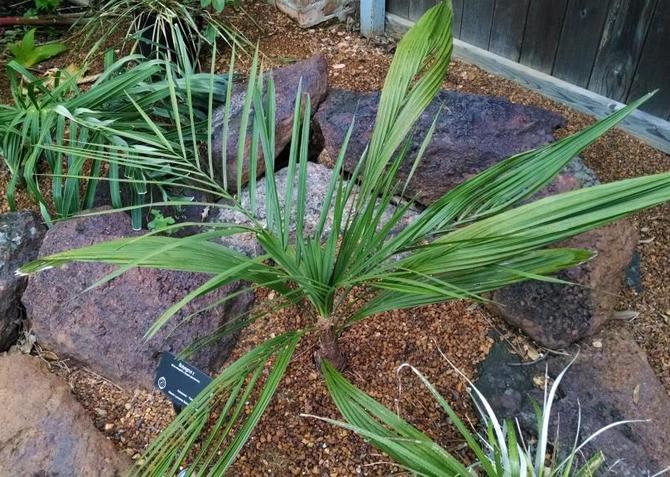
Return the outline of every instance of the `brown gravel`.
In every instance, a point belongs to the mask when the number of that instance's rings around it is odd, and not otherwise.
[[[383,313],[349,328],[341,338],[341,346],[349,361],[345,374],[353,383],[415,425],[452,452],[466,460],[470,458],[446,417],[429,393],[409,371],[396,374],[399,365],[409,363],[421,370],[453,406],[460,416],[473,422],[476,420],[464,382],[443,358],[442,352],[466,375],[473,376],[477,365],[487,354],[493,341],[490,337],[491,323],[482,308],[464,301],[409,310]],[[341,418],[329,397],[313,359],[315,340],[308,335],[300,344],[274,399],[230,472],[237,476],[275,475],[370,476],[397,475],[399,470],[384,456],[351,433],[317,420],[300,416],[308,414],[337,419]],[[120,450],[136,460],[142,451],[170,421],[174,415],[171,404],[159,393],[124,389],[87,369],[60,359],[53,353],[38,348],[36,353],[50,363],[53,371],[66,379],[78,399],[91,414],[95,424]],[[293,307],[271,313],[245,329],[231,359],[235,359],[270,337],[285,331],[303,328],[312,323],[303,310]],[[260,290],[258,298],[259,307],[268,302],[266,291]]]
[[[457,451],[461,444],[435,402],[417,380],[410,377],[408,372],[402,374],[402,393],[398,388],[397,368],[404,363],[410,363],[424,372],[462,416],[474,417],[463,382],[440,354],[439,349],[464,372],[471,377],[477,364],[487,353],[493,341],[487,336],[490,329],[487,317],[477,308],[462,301],[413,310],[384,313],[353,326],[341,337],[341,345],[350,362],[346,375],[356,385],[427,433],[450,450]],[[301,343],[275,399],[233,469],[230,475],[262,475],[387,475],[391,469],[386,458],[351,434],[321,422],[299,417],[304,413],[337,419],[341,418],[332,404],[313,360],[314,341],[308,336]],[[268,337],[286,330],[303,327],[309,323],[297,308],[282,311],[258,322],[245,331],[237,348],[238,353],[244,352]]]
[[[452,450],[460,446],[435,403],[416,380],[404,373],[402,393],[398,391],[397,366],[410,361],[427,375],[464,416],[473,413],[462,383],[438,353],[438,346],[469,376],[489,348],[492,321],[481,309],[459,302],[404,312],[387,313],[368,320],[345,332],[341,343],[350,360],[348,378]],[[401,473],[371,447],[349,433],[318,422],[309,422],[301,413],[338,417],[311,360],[313,344],[308,337],[300,346],[273,403],[238,460],[231,475],[385,475]],[[364,39],[344,25],[331,23],[304,31],[266,3],[243,1],[244,8],[230,17],[252,42],[259,42],[267,66],[278,66],[322,52],[329,61],[331,86],[362,91],[380,89],[393,53],[393,41]],[[670,205],[635,216],[644,243],[640,245],[643,293],[624,292],[618,309],[639,311],[640,315],[628,325],[649,356],[650,362],[670,394],[670,276]],[[172,417],[171,406],[159,395],[136,390],[122,390],[86,370],[61,370],[102,431],[123,451],[135,456]],[[604,182],[656,172],[670,171],[670,158],[620,131],[612,131],[582,155]],[[593,121],[588,117],[508,81],[456,60],[444,84],[447,88],[474,93],[506,97],[514,102],[542,107],[562,114],[568,121],[560,136],[576,131]],[[304,322],[297,309],[290,309],[269,316],[244,331],[237,353],[248,349],[264,337]],[[503,328],[522,354],[536,354],[534,346],[496,322],[496,327]],[[223,54],[217,69],[222,72],[227,69],[228,60]],[[7,179],[0,168],[0,191]],[[243,71],[248,59],[242,59],[238,68]]]

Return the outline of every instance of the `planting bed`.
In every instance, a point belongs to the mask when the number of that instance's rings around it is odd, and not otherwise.
[[[434,400],[409,372],[395,373],[400,364],[409,363],[423,371],[463,417],[477,421],[464,382],[444,359],[443,352],[459,369],[472,378],[500,335],[523,360],[530,361],[554,352],[531,342],[479,305],[455,302],[447,304],[382,314],[352,327],[342,337],[342,346],[350,361],[346,376],[360,388],[419,427],[452,452],[468,458],[462,444]],[[306,475],[329,476],[370,475],[401,475],[403,471],[354,434],[301,415],[308,414],[340,419],[312,360],[316,342],[303,339],[270,407],[241,454],[229,475]],[[343,24],[332,23],[306,30],[298,28],[291,20],[264,2],[244,2],[241,9],[225,15],[253,43],[258,41],[267,66],[281,67],[321,52],[327,60],[329,87],[362,92],[380,90],[394,51],[394,42],[386,39],[366,40]],[[647,355],[649,363],[670,396],[670,252],[670,205],[636,215],[630,224],[638,230],[639,273],[629,269],[626,286],[618,298],[616,310],[636,312],[617,315],[627,320],[612,321],[608,328],[627,328]],[[157,393],[116,384],[50,350],[37,346],[34,351],[55,373],[65,379],[98,428],[122,452],[135,459],[175,414],[170,403]],[[603,182],[670,170],[670,158],[616,129],[582,154],[583,160]],[[444,86],[448,90],[506,98],[511,102],[540,108],[560,114],[567,121],[556,133],[559,138],[589,125],[592,119],[471,65],[454,60]],[[290,308],[272,313],[243,330],[232,356],[236,358],[264,339],[307,323],[300,309]],[[82,54],[75,46],[71,53],[45,64],[45,68],[76,63]],[[590,349],[603,346],[603,339],[586,337],[579,345]],[[262,308],[267,301],[268,291],[259,290],[255,307]],[[216,65],[220,73],[227,71],[229,59],[227,51]],[[6,169],[0,166],[0,193],[8,180]],[[19,208],[33,208],[23,194],[18,199]],[[237,66],[241,72],[246,70],[250,60],[243,56]],[[645,409],[640,407],[638,417],[643,418]],[[7,82],[0,72],[0,86]],[[3,201],[0,212],[7,210]]]

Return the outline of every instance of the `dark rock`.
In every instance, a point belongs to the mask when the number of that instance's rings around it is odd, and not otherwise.
[[[493,301],[488,308],[513,325],[520,328],[532,338],[542,345],[551,348],[560,348],[599,331],[613,314],[624,282],[623,278],[638,241],[638,235],[631,222],[623,220],[580,235],[555,245],[562,247],[587,249],[596,252],[595,257],[586,263],[560,273],[558,277],[577,285],[555,284],[537,281],[529,281],[513,285],[492,293]],[[577,158],[545,190],[537,194],[537,198],[577,189],[597,183],[594,174]]]
[[[552,414],[550,435],[554,436],[560,418],[558,445],[565,449],[572,447],[578,425],[579,411],[581,410],[580,442],[607,425],[623,420],[649,419],[649,422],[627,424],[610,429],[586,445],[584,455],[589,456],[601,449],[607,459],[604,469],[619,461],[607,475],[627,477],[652,475],[670,465],[670,448],[666,444],[670,438],[670,399],[631,334],[625,328],[617,327],[604,330],[583,344],[569,349],[569,354],[573,356],[579,352],[577,359],[562,380]],[[542,403],[542,390],[534,385],[533,378],[543,378],[547,366],[552,380],[567,366],[571,358],[563,356],[551,356],[545,361],[529,365],[515,366],[516,358],[504,349],[506,345],[499,343],[481,365],[476,385],[489,401],[500,418],[518,417],[528,433],[536,429],[532,411],[531,399]]]
[[[114,270],[112,266],[94,263],[76,263],[42,272],[30,278],[23,301],[39,342],[45,347],[84,363],[95,371],[118,383],[150,388],[160,353],[164,351],[178,352],[195,340],[211,334],[234,318],[245,312],[253,301],[250,293],[244,293],[187,321],[182,322],[187,315],[216,300],[221,300],[240,288],[238,283],[226,286],[189,305],[175,317],[151,340],[145,341],[142,336],[163,311],[207,280],[207,275],[149,269],[131,269],[119,277],[86,293],[81,293],[88,287]],[[59,223],[47,233],[39,256],[44,256],[68,249],[77,248],[112,239],[134,235],[127,216],[123,212],[79,218]],[[234,337],[229,336],[193,356],[192,363],[206,371],[216,372],[226,359],[235,341]]]
[[[483,394],[492,405],[496,413],[500,417],[519,418],[523,423],[532,424],[533,412],[532,407],[527,406],[529,394],[534,397],[535,387],[532,380],[533,374],[528,372],[528,368],[522,365],[518,356],[510,352],[508,345],[503,341],[496,341],[485,360],[480,363],[476,385],[477,389]]]
[[[174,186],[169,189],[170,197],[172,201],[189,201],[194,203],[192,204],[176,206],[160,206],[154,207],[165,217],[170,217],[174,220],[176,224],[183,223],[205,223],[208,215],[209,206],[203,205],[212,202],[212,197],[208,194],[202,191],[195,191],[187,188]],[[202,227],[195,225],[183,227],[174,230],[171,235],[177,237],[184,237],[193,235],[203,231]],[[152,221],[153,215],[147,218],[147,226]]]
[[[276,154],[279,155],[291,139],[295,103],[299,85],[302,81],[302,91],[311,98],[312,112],[316,109],[328,91],[328,80],[327,63],[323,56],[318,55],[283,68],[278,68],[268,73],[274,78],[276,95]],[[230,112],[226,165],[228,186],[231,190],[236,188],[238,143],[246,85],[238,83],[233,88]],[[220,159],[213,162],[217,179],[222,180],[221,160],[223,145],[223,127],[225,115],[225,106],[215,111],[213,119],[213,157]],[[250,123],[245,148],[245,159],[243,163],[242,183],[247,184],[250,174],[249,150],[252,136]],[[261,177],[265,170],[265,163],[259,146],[256,176]],[[302,106],[304,112],[305,101],[303,97]],[[202,161],[208,161],[203,156]]]
[[[466,94],[450,91],[441,91],[423,114],[415,127],[412,144],[407,158],[398,175],[399,179],[404,180],[408,175],[417,152],[438,111],[442,108],[433,138],[406,192],[407,199],[416,199],[421,205],[428,205],[465,180],[507,157],[554,141],[553,131],[563,124],[563,119],[555,113],[531,107],[511,103],[505,99]],[[320,160],[329,166],[337,156],[346,133],[355,115],[355,124],[345,160],[345,170],[352,171],[361,156],[371,137],[379,99],[379,93],[359,93],[332,89],[315,116],[315,133],[322,135],[324,151]]]
[[[67,383],[50,373],[38,358],[26,355],[17,354],[0,357],[0,422],[0,476],[48,476],[69,477],[92,476],[109,477],[118,476],[130,466],[130,461],[116,452],[111,442],[96,430],[89,416],[72,394]]]
[[[24,264],[36,258],[46,229],[38,218],[31,212],[14,212],[0,215],[0,352],[8,349],[15,341],[17,337],[22,318],[21,296],[27,284],[27,277],[16,276],[16,270]]]
[[[156,186],[149,183],[145,204],[162,203],[172,201],[190,201],[195,204],[177,206],[159,205],[142,208],[142,227],[145,229],[149,228],[149,224],[154,218],[152,211],[156,210],[160,212],[163,217],[172,217],[176,223],[191,222],[203,222],[207,215],[207,206],[195,203],[212,202],[211,196],[203,191],[192,190],[183,186],[167,186],[162,190]],[[94,208],[113,207],[109,187],[99,185],[96,190]],[[120,183],[122,206],[128,206],[133,205],[132,192],[128,183]],[[173,232],[173,236],[182,237],[189,236],[199,232],[201,227],[195,226],[190,226],[177,229]],[[124,212],[130,217],[130,211]]]
[[[626,285],[638,294],[642,292],[643,288],[641,272],[640,253],[636,250],[633,255],[625,273],[625,277]]]

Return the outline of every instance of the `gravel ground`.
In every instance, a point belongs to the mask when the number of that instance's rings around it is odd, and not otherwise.
[[[409,311],[382,314],[352,328],[342,338],[342,345],[351,361],[347,376],[355,383],[450,448],[459,452],[460,444],[433,401],[415,380],[405,374],[401,393],[395,368],[408,361],[426,373],[463,416],[473,416],[462,382],[439,354],[438,347],[469,376],[490,347],[489,333],[493,327],[502,328],[521,354],[533,357],[537,352],[532,345],[494,321],[482,309],[459,302]],[[306,339],[300,346],[276,397],[236,464],[232,475],[397,475],[402,473],[372,448],[348,432],[300,417],[301,413],[338,417],[311,360],[313,343]],[[394,49],[393,41],[363,39],[345,25],[330,24],[307,30],[298,29],[290,20],[265,3],[243,2],[243,8],[230,18],[252,42],[259,42],[267,66],[279,66],[322,52],[329,61],[331,86],[363,91],[381,88]],[[670,277],[666,274],[670,266],[670,206],[636,215],[635,222],[641,231],[640,255],[643,293],[626,292],[621,297],[619,309],[639,311],[639,316],[628,324],[647,353],[651,364],[670,393]],[[58,372],[66,376],[75,393],[91,413],[99,429],[131,456],[136,456],[174,414],[169,404],[160,395],[137,390],[123,390],[87,370],[60,367]],[[582,155],[604,182],[645,174],[670,170],[670,158],[619,131],[611,132]],[[506,97],[515,102],[538,106],[561,113],[567,120],[567,126],[558,132],[561,136],[575,131],[591,122],[590,118],[475,67],[454,60],[444,87],[474,93]],[[236,353],[240,353],[267,336],[304,322],[298,310],[289,309],[271,315],[244,331]],[[228,59],[224,54],[216,68],[223,73],[227,69]],[[0,172],[0,191],[8,178],[3,168]],[[237,67],[243,72],[249,60],[242,59]],[[59,62],[75,61],[67,57]]]

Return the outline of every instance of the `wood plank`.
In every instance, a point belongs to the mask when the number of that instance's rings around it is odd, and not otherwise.
[[[506,58],[516,61],[519,61],[528,11],[529,0],[496,0],[495,5],[492,23],[491,36],[488,50]]]
[[[666,0],[660,0],[657,4],[645,44],[642,51],[637,69],[627,100],[630,101],[648,92],[657,89],[661,89],[642,109],[657,116],[670,119],[670,53],[667,49],[670,45],[670,2]]]
[[[644,44],[656,0],[612,0],[605,25],[603,36],[588,85],[588,89],[618,101],[626,101],[641,51]]]
[[[603,27],[607,15],[609,0],[569,0],[555,61],[552,75],[576,85],[586,87],[589,80],[602,35]]]
[[[409,0],[409,19],[416,21],[429,9],[438,3],[439,0]]]
[[[462,17],[461,32],[460,38],[469,43],[486,49],[488,48],[490,36],[495,0],[465,0]]]
[[[453,10],[453,20],[452,31],[455,38],[460,38],[461,32],[461,26],[463,10],[464,0],[452,0]]]
[[[385,8],[386,4],[385,0],[360,0],[360,30],[362,35],[366,37],[371,37],[384,34],[385,24]]]
[[[408,0],[386,0],[386,9],[388,13],[394,14],[400,16],[404,18],[409,19],[409,4]]]
[[[531,0],[526,23],[526,28],[523,40],[520,58],[521,63],[537,70],[550,74],[552,70],[566,10],[568,0]]]
[[[454,55],[487,71],[514,81],[528,88],[584,113],[600,118],[620,108],[623,104],[541,72],[535,70],[459,40],[454,39]],[[620,128],[660,151],[670,154],[670,122],[642,111],[635,111],[620,123]],[[393,15],[387,15],[387,27],[389,34],[399,37],[411,27],[414,23]]]

